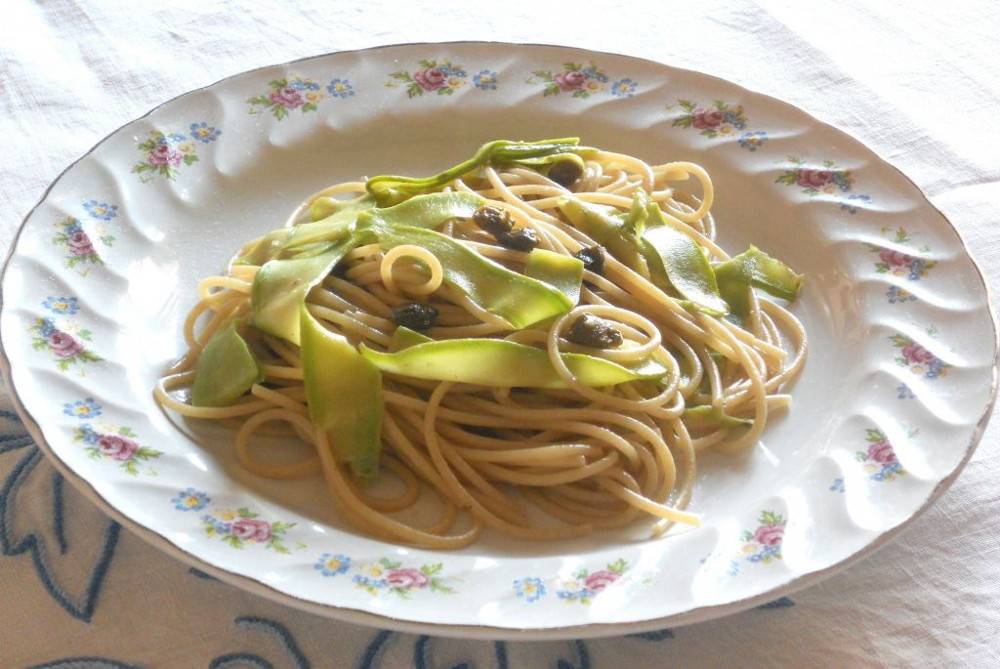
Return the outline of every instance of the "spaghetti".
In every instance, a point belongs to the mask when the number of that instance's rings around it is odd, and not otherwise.
[[[235,455],[246,469],[265,478],[294,479],[322,474],[337,509],[362,531],[381,538],[439,550],[468,546],[486,526],[516,538],[547,541],[651,519],[654,536],[676,523],[695,525],[699,519],[688,511],[698,452],[709,447],[727,452],[753,447],[772,413],[791,402],[782,391],[803,367],[807,334],[792,312],[752,290],[794,299],[800,277],[755,248],[733,259],[715,243],[714,186],[705,169],[689,161],[652,165],[628,155],[577,146],[571,139],[555,148],[525,159],[515,152],[544,143],[499,143],[513,154],[495,153],[425,180],[389,177],[336,184],[311,196],[292,212],[284,228],[247,244],[224,275],[206,278],[182,331],[190,351],[158,383],[154,396],[163,407],[190,418],[236,422]],[[314,377],[325,372],[310,368],[308,323],[315,321],[326,335],[350,344],[342,353],[371,373],[378,410],[373,414],[378,476],[398,480],[397,495],[377,494],[337,447],[366,417],[345,409],[335,430],[319,424]],[[264,313],[274,261],[291,258],[306,263],[336,257],[301,294],[306,313],[282,336]],[[309,443],[313,454],[298,462],[276,465],[261,461],[254,447],[255,434],[283,435]],[[207,369],[206,356],[245,359],[241,341],[256,364],[248,378],[223,384],[195,377],[232,371]],[[405,520],[407,510],[429,491],[439,500],[440,518],[421,527]],[[487,272],[525,282],[516,304],[507,284],[494,290]],[[274,290],[276,304],[303,287],[291,281]],[[411,225],[433,207],[439,219],[420,231]],[[446,209],[463,198],[477,204],[474,213]],[[236,396],[197,402],[224,387]],[[390,215],[411,205],[401,226]],[[343,229],[354,235],[344,247]],[[694,180],[698,193],[682,188]]]

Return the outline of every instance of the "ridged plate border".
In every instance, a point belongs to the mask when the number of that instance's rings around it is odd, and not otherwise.
[[[62,473],[110,515],[161,549],[235,585],[293,606],[352,622],[441,635],[492,638],[565,638],[629,633],[704,620],[741,610],[816,582],[881,546],[930,505],[958,475],[986,426],[996,394],[996,333],[987,286],[953,227],[906,178],[861,144],[789,105],[710,76],[625,56],[560,47],[495,43],[440,43],[390,46],[324,55],[243,73],[165,103],[106,138],[60,175],[21,225],[4,270],[0,327],[5,378],[28,428]],[[283,516],[279,505],[262,502],[259,508],[204,485],[175,485],[172,475],[189,454],[166,441],[147,441],[143,415],[111,389],[115,376],[127,373],[110,342],[123,334],[98,308],[84,282],[123,286],[113,262],[154,239],[129,217],[140,185],[176,197],[198,192],[197,172],[218,169],[228,136],[240,134],[199,107],[197,96],[206,94],[229,112],[238,107],[268,128],[268,142],[287,141],[334,116],[337,104],[439,105],[545,101],[597,112],[614,104],[614,114],[655,114],[655,132],[687,133],[693,150],[733,152],[747,177],[769,184],[776,200],[819,227],[825,250],[844,256],[858,301],[864,350],[858,354],[869,408],[838,425],[837,445],[819,450],[798,476],[769,491],[741,515],[661,545],[649,543],[562,557],[481,559],[401,549],[349,535],[304,553],[302,526]],[[113,189],[73,182],[104,158],[116,162]],[[806,129],[818,132],[825,141],[775,154]],[[155,510],[128,501],[123,491],[162,504]],[[891,318],[871,317],[876,305]],[[89,373],[86,387],[73,374]]]

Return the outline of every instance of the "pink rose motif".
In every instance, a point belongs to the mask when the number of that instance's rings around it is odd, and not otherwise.
[[[692,124],[695,128],[702,129],[714,129],[719,127],[723,122],[725,117],[722,111],[715,109],[706,109],[702,108],[697,110],[693,114],[693,119]]]
[[[233,535],[242,540],[248,541],[265,542],[271,538],[272,534],[270,524],[266,521],[249,518],[241,518],[232,523],[232,531]]]
[[[557,73],[554,78],[555,82],[559,87],[561,91],[567,92],[581,89],[586,80],[586,76],[582,71],[576,70],[566,72]]]
[[[820,170],[805,168],[798,170],[797,183],[800,187],[807,188],[820,189],[830,183],[833,177],[832,171],[826,170]]]
[[[67,244],[69,249],[72,254],[76,256],[84,256],[94,254],[95,250],[87,234],[81,230],[70,235]]]
[[[391,587],[407,589],[416,588],[422,588],[428,585],[429,581],[428,577],[419,570],[412,568],[399,568],[389,570],[386,575],[385,579]]]
[[[903,347],[902,351],[902,355],[910,364],[930,364],[936,359],[934,355],[926,349],[918,344],[911,343]]]
[[[56,330],[48,338],[48,346],[53,353],[60,357],[67,358],[72,357],[84,350],[83,344],[71,334]]]
[[[586,588],[595,592],[599,592],[620,578],[620,574],[607,570],[599,570],[589,574],[585,580],[585,584]]]
[[[890,464],[898,461],[891,445],[885,441],[871,444],[868,449],[868,458],[880,464]]]
[[[439,89],[445,86],[445,75],[439,68],[430,68],[417,71],[413,74],[413,78],[421,88],[427,91],[431,91]]]
[[[884,249],[879,252],[879,257],[881,261],[890,267],[908,267],[913,261],[912,257],[904,253],[897,251],[888,249]]]
[[[781,544],[783,537],[784,529],[784,525],[772,525],[768,526],[759,526],[754,535],[754,540],[761,545],[770,546],[777,546]]]
[[[270,93],[269,98],[272,103],[279,105],[288,109],[296,109],[305,103],[300,92],[292,87],[286,87]]]
[[[148,155],[147,161],[154,166],[168,165],[174,167],[178,166],[182,158],[181,154],[165,143],[161,143],[156,146]]]
[[[110,435],[106,434],[99,437],[97,444],[99,449],[102,454],[108,456],[117,461],[125,461],[130,460],[139,446],[132,440],[116,435]]]

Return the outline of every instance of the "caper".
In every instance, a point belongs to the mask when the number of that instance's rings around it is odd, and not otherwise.
[[[488,205],[484,205],[474,212],[472,218],[477,225],[486,232],[496,237],[511,231],[513,223],[508,212],[500,208]]]
[[[589,271],[599,275],[603,275],[605,259],[605,253],[603,248],[598,245],[587,247],[582,248],[573,255],[584,263],[584,268]]]
[[[620,347],[624,341],[622,333],[608,321],[590,314],[585,314],[573,323],[566,335],[569,341],[594,348],[606,349]]]
[[[547,174],[548,178],[567,189],[579,179],[583,172],[579,163],[573,160],[563,160],[552,165]]]
[[[530,252],[538,245],[539,241],[536,233],[531,228],[519,228],[496,236],[497,241],[503,246],[517,251],[526,252]]]
[[[429,329],[435,325],[438,317],[438,313],[437,309],[429,305],[418,303],[410,303],[393,309],[392,314],[393,318],[397,325],[402,326],[418,331],[423,331]]]

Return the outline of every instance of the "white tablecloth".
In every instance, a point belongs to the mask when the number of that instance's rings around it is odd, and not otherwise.
[[[0,246],[5,250],[22,218],[61,169],[105,135],[164,100],[242,70],[324,52],[398,42],[486,39],[567,44],[626,53],[709,72],[787,100],[855,135],[906,172],[960,229],[995,289],[1000,288],[1000,150],[1000,5],[994,2],[896,3],[638,2],[558,3],[518,0],[483,2],[263,2],[244,5],[191,0],[166,3],[5,0],[0,6]],[[850,570],[793,597],[729,618],[654,634],[584,642],[500,643],[445,640],[385,632],[333,622],[260,599],[187,569],[106,519],[55,474],[9,411],[0,416],[0,667],[470,667],[821,666],[1000,666],[1000,421],[990,425],[974,458],[952,489],[899,540]]]

